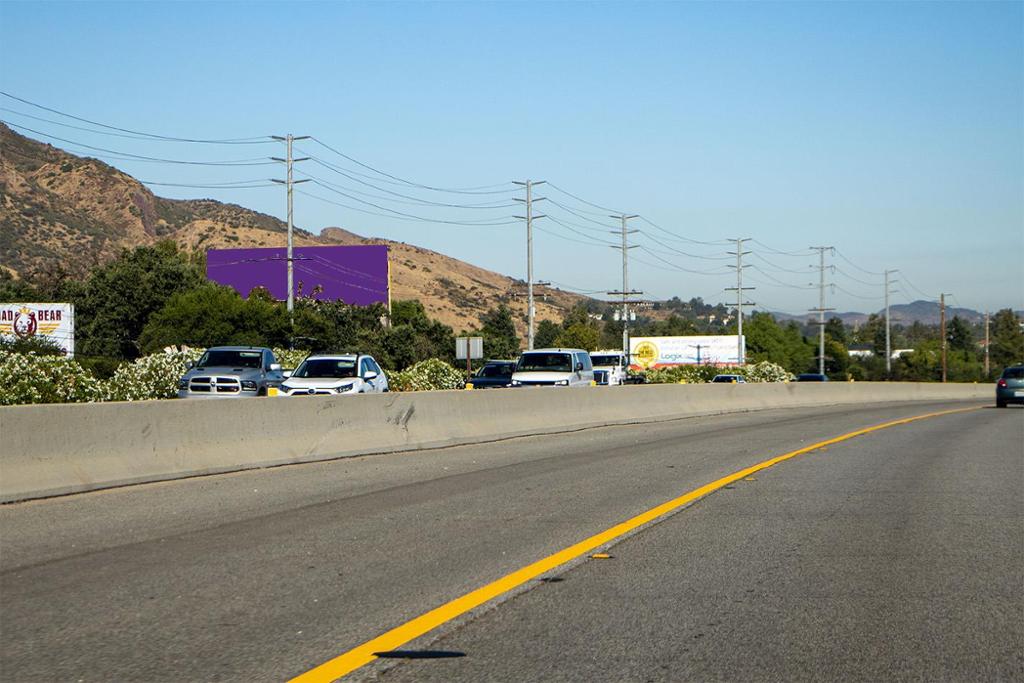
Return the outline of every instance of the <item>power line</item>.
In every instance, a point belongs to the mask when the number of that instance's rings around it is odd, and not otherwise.
[[[589,217],[552,199],[548,198],[549,203],[562,209],[585,221],[587,221],[603,228],[615,228],[616,226],[599,221]]]
[[[446,224],[474,226],[501,225],[506,225],[514,223],[515,221],[500,222],[488,221],[454,221],[430,218],[396,210],[367,201],[336,189],[318,180],[312,180],[313,183],[329,191],[357,202],[388,212],[388,214],[373,214],[387,216],[392,213],[397,217],[403,217],[407,219]]]
[[[697,240],[685,237],[669,230],[653,222],[645,217],[641,216],[640,220],[665,233],[680,240],[691,243],[712,246],[724,246],[728,244],[728,240],[708,241]]]
[[[476,227],[482,227],[512,225],[519,222],[514,220],[487,223],[455,221],[425,218],[417,216],[392,215],[369,210],[347,204],[329,199],[301,190],[296,189],[295,192],[318,200],[322,202],[343,208],[371,215],[399,220],[446,224]]]
[[[641,230],[640,232],[650,239],[664,248],[684,256],[697,259],[713,261],[718,261],[731,260],[731,256],[710,256],[694,254],[680,250],[661,241],[649,233]]]
[[[54,114],[110,130],[122,132],[157,140],[178,142],[208,144],[264,144],[272,142],[268,136],[255,136],[247,138],[219,139],[201,139],[183,138],[149,133],[122,128],[90,120],[51,108],[16,96],[0,90],[0,94],[9,98]]]
[[[350,178],[355,182],[379,189],[383,193],[396,197],[400,197],[410,201],[395,200],[388,197],[372,194],[367,191],[334,183],[309,173],[301,172],[307,178],[359,195],[397,204],[403,204],[415,206],[424,206],[457,209],[501,209],[516,206],[514,203],[500,204],[493,202],[486,202],[479,204],[454,204],[443,202],[433,202],[408,195],[403,195],[385,187],[378,187],[368,182],[354,178]],[[310,161],[332,170],[329,166],[311,157]],[[340,171],[333,171],[341,175],[347,175]]]
[[[310,138],[325,148],[353,163],[393,180],[412,186],[434,191],[464,194],[494,194],[512,191],[513,188],[497,192],[491,189],[511,185],[511,180],[503,183],[483,186],[464,188],[447,188],[427,185],[415,182],[387,173],[347,155],[314,136]],[[492,190],[488,192],[483,190]]]
[[[549,186],[559,192],[587,205],[601,210],[605,212],[611,212],[619,215],[623,213],[619,210],[604,206],[591,202],[580,197],[549,182]]]
[[[871,271],[863,268],[859,266],[848,258],[843,254],[837,250],[835,250],[835,254],[837,255],[846,262],[858,270],[865,273],[865,274],[881,276],[884,275],[884,272]]]
[[[790,251],[778,250],[756,239],[752,239],[751,241],[767,251],[774,254],[796,257],[808,257],[814,254],[812,250],[802,251]]]
[[[170,159],[133,154],[126,152],[93,146],[60,137],[6,121],[0,119],[0,122],[14,128],[34,133],[38,135],[88,149],[120,155],[136,160],[154,161],[173,164],[212,166],[260,166],[274,164],[270,161],[266,161],[263,157],[232,160],[212,161],[198,161]]]

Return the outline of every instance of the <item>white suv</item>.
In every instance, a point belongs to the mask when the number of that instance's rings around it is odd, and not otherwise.
[[[523,352],[520,356],[511,379],[512,387],[537,386],[568,386],[575,387],[594,385],[594,372],[588,351],[577,349],[548,348]]]
[[[317,354],[308,356],[281,385],[279,394],[289,396],[329,395],[386,392],[389,391],[387,378],[383,371],[370,355],[354,354]]]
[[[590,353],[591,360],[594,367],[594,375],[597,385],[607,385],[612,386],[625,384],[627,377],[627,365],[626,358],[622,351],[616,350],[608,350],[604,351],[595,351]]]

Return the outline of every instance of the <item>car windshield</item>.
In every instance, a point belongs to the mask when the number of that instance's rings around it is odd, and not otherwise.
[[[1024,367],[1014,367],[1012,368],[1006,368],[1002,374],[1002,378],[1007,379],[1024,379]]]
[[[318,359],[307,359],[301,363],[292,376],[299,378],[327,378],[336,379],[357,377],[356,361],[352,359],[332,359],[320,358]]]
[[[484,366],[479,372],[478,377],[506,377],[511,375],[514,369],[513,364],[490,364]]]
[[[712,381],[720,383],[731,383],[737,381],[737,377],[729,375],[719,375],[714,377]]]
[[[521,356],[516,367],[517,372],[545,371],[556,372],[572,372],[572,355],[568,353],[526,353]]]
[[[617,355],[597,355],[591,354],[592,364],[595,366],[617,366],[621,364],[621,356]]]
[[[197,364],[200,367],[260,368],[261,365],[262,352],[258,350],[251,351],[243,350],[232,350],[212,349],[205,352]]]

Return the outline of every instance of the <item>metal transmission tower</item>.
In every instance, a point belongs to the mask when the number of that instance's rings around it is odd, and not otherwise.
[[[890,273],[895,273],[899,270],[884,270],[885,282],[885,340],[886,362],[886,374],[888,379],[891,374],[891,335],[890,328],[891,324],[890,311],[890,304],[889,297],[891,293],[890,285],[899,281],[890,279]]]
[[[751,252],[743,250],[743,242],[751,240],[753,238],[736,238],[728,240],[736,243],[736,251],[727,253],[736,255],[737,261],[735,267],[737,274],[737,287],[726,288],[726,291],[737,291],[737,320],[738,324],[737,335],[737,358],[740,365],[745,364],[745,350],[743,342],[743,306],[753,306],[754,302],[744,302],[743,291],[756,289],[752,287],[744,287],[742,283],[742,274],[745,267],[742,263],[742,256]]]
[[[532,186],[543,184],[547,181],[527,181],[513,181],[513,183],[525,187],[526,199],[515,198],[515,201],[524,202],[526,210],[525,216],[515,216],[525,220],[527,237],[527,293],[528,323],[527,346],[528,350],[532,350],[534,346],[535,312],[533,286],[534,288],[533,271],[532,222],[534,218],[543,218],[544,214],[533,215],[532,208],[533,201],[542,201],[546,198],[532,198]]]
[[[294,280],[293,257],[293,185],[297,183],[308,182],[308,179],[293,181],[293,163],[297,161],[306,161],[308,157],[297,159],[293,158],[293,141],[307,139],[311,136],[294,136],[290,134],[284,136],[270,136],[274,139],[286,142],[287,152],[286,158],[271,157],[272,160],[285,163],[287,168],[287,175],[286,180],[272,179],[274,183],[285,184],[287,188],[287,309],[290,315],[294,307]]]
[[[643,294],[643,292],[629,289],[628,280],[628,250],[638,245],[628,245],[628,235],[640,231],[627,229],[628,220],[639,217],[638,215],[618,214],[609,217],[621,219],[621,231],[610,231],[614,234],[621,234],[621,246],[615,245],[609,245],[614,249],[622,249],[622,290],[607,292],[611,296],[622,296],[622,308],[621,313],[623,324],[622,340],[623,346],[623,353],[628,357],[630,352],[628,331],[629,323],[629,305],[633,303],[639,303],[639,301],[630,299],[631,296]]]
[[[826,267],[824,261],[825,251],[834,251],[834,247],[830,246],[817,246],[809,249],[819,251],[820,264],[819,267],[819,308],[810,309],[810,311],[819,313],[819,374],[825,374],[825,313],[836,309],[825,307],[825,273]]]

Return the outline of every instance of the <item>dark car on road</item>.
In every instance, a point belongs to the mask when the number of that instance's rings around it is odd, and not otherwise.
[[[1024,404],[1024,365],[1018,365],[1005,368],[997,382],[996,391],[996,405],[1001,408],[1005,407],[1010,403],[1017,403]]]
[[[511,386],[511,381],[516,365],[516,361],[512,360],[489,360],[477,372],[472,378],[470,382],[474,389],[493,388],[502,388]]]
[[[796,379],[797,382],[822,382],[829,381],[827,375],[819,373],[803,373],[798,375]]]

